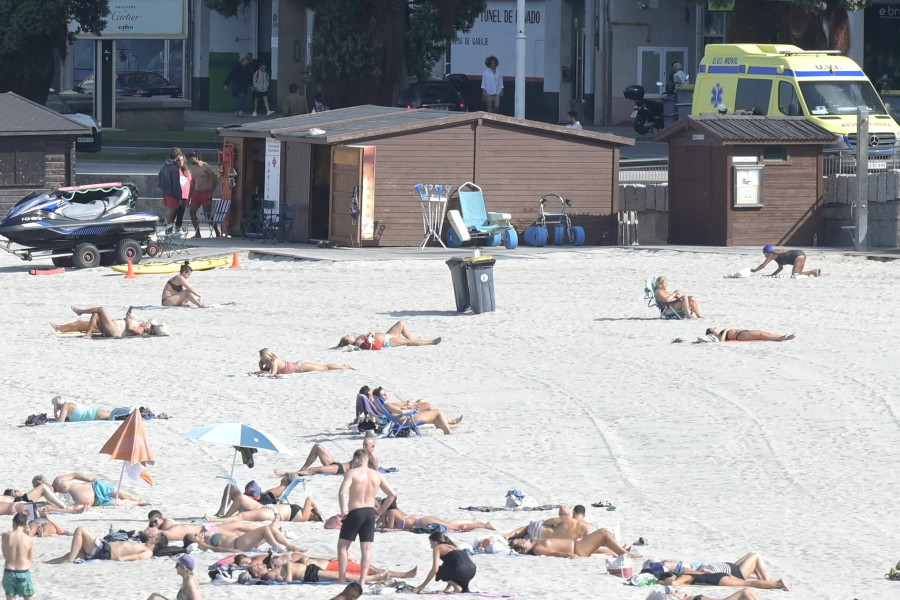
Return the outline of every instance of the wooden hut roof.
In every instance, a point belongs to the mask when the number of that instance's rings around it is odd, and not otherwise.
[[[79,135],[90,134],[91,129],[52,110],[20,96],[12,92],[0,93],[0,136],[7,135],[27,136],[48,135]]]
[[[772,144],[787,145],[810,144],[829,144],[835,142],[835,134],[827,130],[805,117],[733,115],[691,115],[678,120],[675,124],[665,128],[654,137],[654,141],[666,141],[687,129],[707,133],[719,139],[722,144],[730,145],[745,144]]]

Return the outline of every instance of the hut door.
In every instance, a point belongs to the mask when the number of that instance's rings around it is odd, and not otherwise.
[[[330,211],[329,240],[336,244],[350,246],[359,246],[360,232],[359,210],[362,192],[362,180],[363,148],[359,147],[333,147],[332,152],[331,194]]]

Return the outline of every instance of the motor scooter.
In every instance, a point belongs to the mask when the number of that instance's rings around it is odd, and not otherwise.
[[[624,97],[635,102],[634,108],[631,114],[633,121],[633,127],[637,133],[642,135],[664,128],[664,105],[662,100],[649,99],[645,99],[645,90],[643,86],[637,84],[626,87],[624,93]],[[664,85],[660,82],[656,82],[659,87]]]

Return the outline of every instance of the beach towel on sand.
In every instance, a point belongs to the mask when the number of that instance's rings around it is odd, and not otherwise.
[[[724,278],[740,279],[743,278],[798,278],[802,277],[806,279],[807,275],[791,275],[791,273],[775,275],[769,275],[757,273],[753,273],[749,267],[730,274],[726,274]]]

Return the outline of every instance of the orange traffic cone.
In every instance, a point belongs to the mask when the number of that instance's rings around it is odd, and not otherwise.
[[[230,267],[232,269],[238,269],[242,268],[239,262],[239,255],[237,251],[236,250],[233,254],[233,256],[232,263]]]
[[[128,266],[127,273],[125,277],[125,278],[130,279],[137,278],[137,277],[134,272],[133,265],[132,261],[130,259],[128,262]]]

